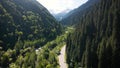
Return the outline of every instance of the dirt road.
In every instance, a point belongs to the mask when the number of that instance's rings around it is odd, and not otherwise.
[[[67,64],[65,58],[65,53],[66,45],[64,45],[61,50],[60,53],[59,57],[58,55],[59,61],[60,68],[67,68]]]

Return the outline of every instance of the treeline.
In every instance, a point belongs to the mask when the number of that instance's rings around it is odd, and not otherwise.
[[[78,17],[77,19],[81,19],[80,20],[78,25],[76,25],[76,28],[74,33],[70,34],[69,35],[67,39],[67,45],[66,49],[67,57],[67,63],[69,64],[69,68],[76,68],[80,67],[85,68],[119,68],[120,66],[120,62],[119,64],[120,58],[120,31],[119,33],[120,27],[120,7],[120,0],[99,0],[99,2],[94,4],[89,8],[90,9],[85,11],[85,15],[84,13],[81,18],[79,18],[79,14],[77,15]]]

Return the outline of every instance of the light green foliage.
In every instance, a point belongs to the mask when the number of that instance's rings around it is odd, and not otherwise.
[[[59,68],[58,60],[58,56],[60,52],[62,46],[66,44],[65,43],[67,36],[69,32],[70,32],[72,31],[68,28],[65,29],[67,30],[64,31],[62,35],[56,37],[56,39],[52,41],[48,42],[42,47],[39,49],[38,48],[37,55],[37,62],[36,67],[37,67],[40,68],[38,67],[52,68]],[[66,33],[65,31],[68,31],[68,33]],[[71,26],[70,28],[72,28]]]
[[[63,39],[64,40],[60,35],[62,31],[62,27],[46,9],[45,7],[44,7],[35,0],[0,0],[0,67],[3,68],[42,68],[46,67],[57,68],[58,66],[56,55],[56,52],[55,54],[53,50],[51,53],[51,49],[52,50],[58,46],[58,44],[62,43]],[[43,47],[43,50],[39,51],[41,53],[38,55],[36,54],[35,49],[39,48],[37,47]],[[55,43],[51,43],[50,41],[54,40],[57,36],[57,38],[57,41],[52,41]],[[47,44],[48,41],[51,44]],[[60,39],[58,39],[58,38],[62,38]]]

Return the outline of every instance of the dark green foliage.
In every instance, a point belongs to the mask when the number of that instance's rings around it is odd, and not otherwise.
[[[85,14],[80,17],[79,16],[75,19],[79,19],[79,23],[76,27],[76,28],[75,32],[69,35],[67,41],[67,50],[66,48],[67,56],[67,61],[69,65],[69,68],[76,68],[80,67],[87,68],[119,68],[120,66],[120,47],[120,31],[119,33],[120,27],[120,23],[119,25],[120,19],[120,7],[119,9],[120,4],[120,0],[98,0],[100,1],[96,3],[92,5],[94,6],[89,7],[89,10],[84,10]]]

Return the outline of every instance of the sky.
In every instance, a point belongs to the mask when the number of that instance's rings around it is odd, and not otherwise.
[[[57,14],[63,12],[69,12],[69,11],[74,9],[78,7],[88,1],[89,0],[36,0],[40,3],[50,11],[50,13],[55,14]]]

